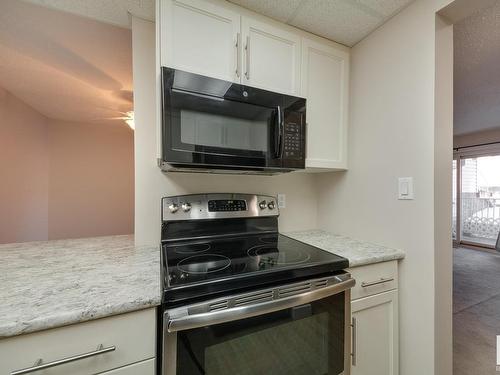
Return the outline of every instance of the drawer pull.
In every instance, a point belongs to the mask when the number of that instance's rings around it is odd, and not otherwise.
[[[83,359],[114,351],[116,350],[116,346],[112,346],[104,348],[102,344],[100,344],[95,351],[85,353],[57,360],[43,364],[42,359],[38,359],[32,367],[27,368],[18,370],[11,372],[11,375],[21,375],[26,374],[61,365]]]
[[[386,278],[381,278],[380,280],[371,282],[362,282],[361,285],[363,287],[368,287],[377,285],[389,282],[394,281],[394,278],[390,278],[384,279]]]

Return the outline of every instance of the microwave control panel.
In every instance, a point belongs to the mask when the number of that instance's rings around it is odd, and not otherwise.
[[[283,156],[287,159],[302,159],[302,142],[301,125],[293,122],[289,122],[285,123],[284,130],[284,152]]]

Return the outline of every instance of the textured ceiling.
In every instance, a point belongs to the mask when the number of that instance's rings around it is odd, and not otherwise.
[[[352,46],[361,40],[414,0],[229,0],[232,2],[264,15],[268,16],[280,21],[326,38],[330,39],[348,46]]]
[[[23,0],[28,2],[56,9],[91,18],[100,21],[123,27],[131,28],[129,13],[131,13],[138,17],[149,20],[154,20],[155,12],[155,0]]]
[[[99,121],[104,118],[119,116],[133,108],[132,99],[132,60],[131,31],[127,29],[15,0],[0,0],[0,86],[10,92],[47,117],[57,119],[73,121]]]
[[[458,135],[494,128],[500,128],[500,1],[494,6],[467,18],[454,25],[454,133]]]

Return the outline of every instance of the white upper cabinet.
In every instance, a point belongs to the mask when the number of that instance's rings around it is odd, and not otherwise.
[[[229,81],[240,82],[238,67],[238,58],[241,59],[239,48],[237,44],[240,33],[240,22],[241,18],[239,14],[228,9],[203,0],[160,0],[161,26],[160,30],[161,36],[161,65]]]
[[[307,98],[306,172],[321,172],[347,169],[347,138],[349,83],[349,48],[345,47],[253,13],[245,9],[221,0],[159,0],[157,9],[159,61],[160,65],[280,93]],[[241,136],[222,132],[224,135],[214,134],[219,139]]]
[[[306,166],[307,170],[312,172],[317,171],[347,169],[347,138],[349,67],[349,54],[346,48],[334,46],[333,44],[321,43],[303,37],[302,44],[302,50],[301,95],[307,98],[307,153]]]
[[[242,17],[242,39],[244,51],[243,52],[243,70],[242,83],[251,86],[273,91],[294,95],[299,95],[300,79],[300,61],[301,39],[299,35],[249,17]]]

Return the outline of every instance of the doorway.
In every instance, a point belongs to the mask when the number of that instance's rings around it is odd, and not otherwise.
[[[497,73],[500,62],[500,3],[492,2],[483,8],[453,24],[453,36],[454,57],[453,66],[453,161],[447,160],[452,169],[452,221],[451,229],[454,246],[453,255],[453,375],[490,375],[496,372],[497,335],[500,331],[500,254],[494,251],[500,229],[500,124],[498,120],[500,112],[500,77]]]

